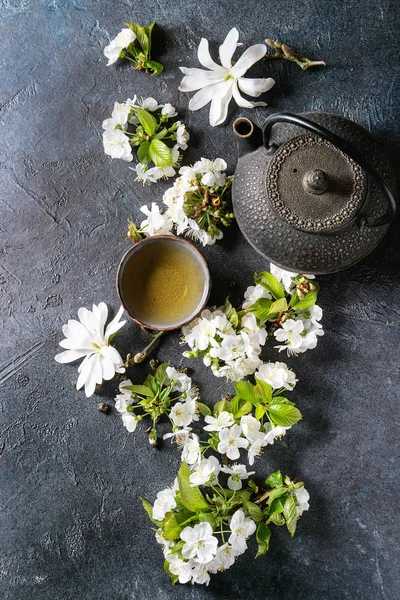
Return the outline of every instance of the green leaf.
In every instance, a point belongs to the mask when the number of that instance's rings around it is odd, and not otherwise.
[[[154,135],[154,139],[161,139],[165,137],[167,135],[168,131],[165,127],[164,128],[159,131],[159,132]]]
[[[234,417],[235,419],[239,419],[243,416],[251,412],[253,408],[253,405],[249,402],[246,401],[240,409],[235,413]]]
[[[155,21],[150,24],[151,25],[145,26],[143,26],[143,30],[146,35],[148,39],[148,53],[150,57],[151,51],[151,45],[152,41],[151,39],[152,35],[152,31],[154,27],[155,23]]]
[[[299,302],[299,298],[297,293],[297,289],[295,289],[295,290],[290,301],[289,307],[293,307]]]
[[[166,400],[171,392],[171,390],[170,386],[167,387],[161,390],[159,397],[162,402]]]
[[[268,520],[272,522],[276,525],[278,526],[282,526],[285,524],[285,520],[281,513],[279,512],[274,512],[270,515]],[[280,501],[280,499],[277,499],[277,501]],[[282,505],[282,509],[283,511],[283,507]]]
[[[275,499],[285,495],[288,491],[286,487],[284,485],[283,487],[277,488],[272,489],[268,494],[268,498],[267,502],[269,508],[270,507]]]
[[[288,310],[288,306],[286,298],[280,298],[271,304],[269,311],[269,313],[267,316],[267,320],[273,318],[275,318],[282,313]]]
[[[266,411],[266,407],[261,404],[260,404],[256,407],[255,414],[255,418],[260,421],[265,414]]]
[[[279,497],[280,498],[275,498],[271,503],[270,507],[269,508],[269,512],[271,515],[275,513],[279,514],[283,512],[285,498]]]
[[[224,411],[226,406],[226,401],[227,400],[223,399],[222,400],[218,402],[214,405],[213,412],[214,417],[217,417],[220,413]]]
[[[239,409],[239,401],[240,399],[238,395],[236,395],[231,399],[226,408],[227,412],[231,413],[234,416]]]
[[[151,398],[155,397],[153,392],[150,388],[145,385],[130,385],[128,386],[124,386],[124,389],[126,389],[136,394],[147,397]]]
[[[237,312],[235,308],[233,307],[228,298],[227,297],[224,303],[223,310],[229,321],[235,329],[238,325],[239,321],[239,317]]]
[[[145,164],[147,165],[150,161],[151,159],[148,150],[149,150],[150,142],[148,141],[143,141],[139,146],[137,152],[138,158],[140,163]]]
[[[269,415],[272,421],[276,424],[284,427],[288,427],[296,423],[302,419],[302,415],[298,409],[294,406],[290,404],[277,404],[273,403],[268,406]]]
[[[264,381],[257,378],[255,378],[256,384],[255,389],[255,393],[256,393],[258,397],[262,399],[264,403],[268,403],[272,401],[272,388],[269,384]]]
[[[201,513],[197,515],[200,522],[208,522],[214,530],[215,526],[215,520],[214,516],[210,513]]]
[[[270,529],[268,527],[262,520],[258,525],[256,532],[256,537],[258,544],[258,550],[255,558],[265,555],[269,548],[269,542],[271,535]]]
[[[200,402],[197,402],[197,407],[202,415],[205,416],[211,415],[211,411],[210,408],[206,405]]]
[[[285,292],[283,287],[276,277],[269,272],[265,271],[266,272],[256,273],[254,276],[254,280],[256,284],[259,284],[266,288],[276,299],[285,298]]]
[[[285,518],[287,528],[293,538],[296,529],[297,521],[296,504],[292,495],[286,499],[283,510],[283,514]]]
[[[272,488],[275,488],[283,486],[283,480],[282,475],[280,470],[278,470],[270,475],[265,481],[266,485]]]
[[[261,521],[263,517],[263,513],[260,507],[256,504],[252,502],[246,501],[245,503],[244,501],[244,506],[248,514],[253,521],[257,522]]]
[[[149,154],[152,160],[156,166],[162,167],[171,166],[173,165],[173,161],[171,152],[167,145],[162,141],[158,139],[152,139],[150,143],[149,150]]]
[[[142,503],[143,507],[147,514],[150,520],[158,526],[161,527],[163,523],[154,519],[153,520],[152,513],[153,507],[151,503],[141,497],[139,497]]]
[[[239,381],[234,384],[235,389],[238,396],[251,403],[252,404],[257,404],[258,400],[255,391],[255,386],[248,381]]]
[[[146,60],[144,66],[148,68],[153,71],[152,76],[160,74],[164,69],[163,65],[160,63],[156,61],[150,60]]]
[[[298,311],[307,309],[311,307],[316,303],[318,294],[317,290],[312,290],[307,293],[302,300],[298,300],[300,301],[295,304],[295,310]]]
[[[163,529],[163,537],[168,540],[172,540],[179,539],[181,531],[183,530],[183,526],[182,528],[177,521],[174,513],[168,512],[164,520]]]
[[[147,387],[152,389],[153,393],[155,394],[159,391],[159,387],[153,375],[149,374],[146,378],[143,385]]]
[[[160,387],[163,386],[166,378],[166,371],[170,364],[169,362],[166,362],[159,365],[154,375],[156,381],[159,385]]]
[[[260,321],[265,322],[269,313],[272,302],[270,299],[264,298],[259,298],[250,308],[250,310]]]
[[[151,136],[155,133],[158,124],[156,119],[146,110],[142,108],[135,108],[135,112],[143,128],[148,135]],[[149,151],[150,153],[150,146]]]
[[[145,29],[136,23],[135,22],[127,23],[126,24],[135,34],[138,42],[142,49],[144,53],[148,56],[150,51],[149,37],[146,33]]]
[[[191,473],[189,467],[186,462],[182,462],[181,466],[178,473],[178,480],[180,496],[183,505],[192,512],[202,511],[206,511],[210,508],[199,488],[196,486],[191,487],[189,479]]]

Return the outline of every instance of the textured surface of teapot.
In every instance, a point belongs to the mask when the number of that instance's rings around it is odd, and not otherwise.
[[[396,211],[396,202],[393,192],[395,180],[389,160],[368,131],[350,120],[335,114],[316,112],[296,116],[286,113],[271,115],[266,121],[262,131],[246,118],[238,118],[233,125],[238,141],[239,158],[235,174],[232,193],[234,210],[239,227],[248,241],[259,253],[272,262],[290,271],[320,274],[332,273],[350,266],[368,255],[384,236]]]

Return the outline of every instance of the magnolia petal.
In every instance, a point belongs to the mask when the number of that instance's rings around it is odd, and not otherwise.
[[[196,111],[202,108],[212,100],[215,94],[218,87],[223,85],[223,81],[218,83],[214,84],[201,89],[192,97],[189,103],[189,110]]]
[[[263,44],[256,44],[247,49],[239,59],[235,65],[231,68],[230,73],[236,78],[242,77],[249,68],[258,61],[263,58],[266,53],[266,46]]]
[[[220,82],[224,81],[225,73],[220,75],[213,71],[207,71],[199,69],[193,69],[200,73],[187,75],[182,79],[178,90],[185,92],[189,92],[196,91],[204,87]]]
[[[200,64],[206,68],[215,71],[221,71],[221,65],[214,62],[210,55],[209,48],[209,43],[206,38],[202,38],[199,45],[197,54]]]
[[[239,78],[237,83],[241,91],[253,97],[257,97],[263,93],[269,90],[274,86],[275,82],[272,78],[258,78],[254,79],[250,78]]]
[[[226,120],[229,104],[232,97],[232,90],[233,86],[232,84],[232,80],[227,80],[224,84],[213,98],[211,104],[209,120],[211,126],[216,126],[222,124]]]
[[[101,355],[100,359],[100,363],[102,371],[102,378],[107,381],[112,379],[115,375],[115,371],[113,363],[107,358]]]
[[[241,96],[237,87],[236,83],[235,81],[235,85],[233,87],[233,96],[235,101],[238,105],[239,106],[245,108],[253,108],[259,106],[264,106],[268,105],[264,102],[252,102],[245,99]]]
[[[91,354],[86,356],[86,357],[79,366],[78,370],[79,376],[76,385],[76,389],[81,389],[86,383],[90,379],[93,362],[96,358],[96,353]]]
[[[238,30],[235,27],[230,30],[225,39],[223,43],[219,48],[219,55],[221,63],[225,68],[230,69],[232,65],[231,62],[234,53],[236,49],[239,36]]]
[[[102,338],[104,334],[104,327],[108,317],[108,307],[104,302],[100,302],[97,306],[93,303],[93,313],[97,320],[97,326],[96,328]]]
[[[81,358],[82,358],[88,354],[89,353],[85,350],[78,350],[73,349],[60,353],[55,356],[55,360],[59,363],[63,364],[67,363],[72,362]]]
[[[109,336],[117,332],[118,331],[125,325],[126,321],[120,321],[120,319],[125,309],[121,306],[118,311],[117,313],[110,323],[107,325],[105,333],[105,339],[108,341]]]
[[[93,352],[93,346],[89,337],[82,342],[82,340],[77,340],[69,338],[63,340],[58,343],[61,347],[69,350],[82,351],[86,354]]]

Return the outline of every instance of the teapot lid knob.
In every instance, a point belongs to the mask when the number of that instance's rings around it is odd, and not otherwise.
[[[314,170],[307,171],[304,176],[302,181],[304,190],[309,193],[317,195],[323,194],[327,189],[329,185],[329,179],[326,173],[319,169],[312,169]]]

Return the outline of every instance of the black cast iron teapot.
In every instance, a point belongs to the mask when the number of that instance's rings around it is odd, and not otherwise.
[[[233,126],[238,142],[239,158],[234,178],[232,194],[234,210],[239,227],[250,244],[262,255],[275,264],[290,271],[319,274],[332,273],[348,267],[369,254],[384,236],[396,212],[396,203],[393,191],[395,180],[390,162],[369,132],[359,125],[339,115],[321,112],[296,115],[286,113],[270,115],[261,130],[245,117],[238,118]]]

